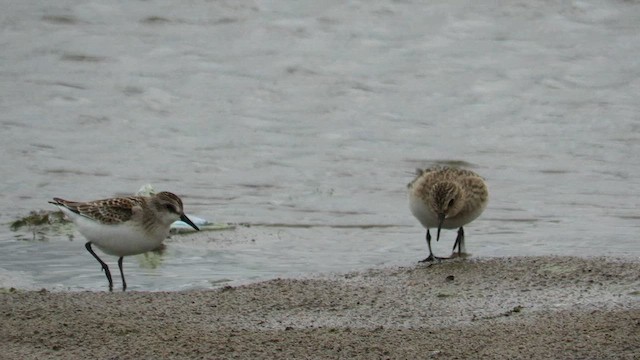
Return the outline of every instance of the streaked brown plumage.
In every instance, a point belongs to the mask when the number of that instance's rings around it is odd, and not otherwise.
[[[184,213],[182,201],[178,196],[169,192],[161,192],[152,196],[136,196],[104,199],[86,202],[71,201],[55,198],[50,202],[58,207],[77,227],[79,232],[87,238],[86,248],[102,266],[109,282],[109,291],[113,288],[112,278],[108,267],[93,251],[91,245],[94,244],[105,253],[119,257],[118,263],[123,283],[123,291],[127,288],[122,268],[122,261],[124,256],[138,254],[157,249],[168,235],[171,223],[179,219],[199,230]]]
[[[439,238],[441,228],[450,229],[459,228],[458,235],[454,244],[453,251],[458,247],[458,255],[462,255],[464,251],[464,233],[463,226],[477,218],[484,210],[488,202],[488,190],[483,178],[472,171],[463,169],[446,167],[435,167],[422,170],[418,168],[416,178],[408,185],[410,208],[413,214],[427,230],[426,238],[430,255],[424,261],[431,261],[437,259],[433,254],[430,243],[431,239],[429,228],[437,228],[437,241]]]

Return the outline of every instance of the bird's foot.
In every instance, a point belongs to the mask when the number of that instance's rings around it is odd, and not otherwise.
[[[426,258],[424,259],[419,261],[420,263],[431,262],[439,262],[442,260],[447,259],[449,258],[437,257],[432,254],[431,254]]]
[[[462,253],[456,252],[454,251],[451,255],[451,256],[446,259],[454,259],[458,258],[465,259],[471,256],[471,253],[463,252]]]

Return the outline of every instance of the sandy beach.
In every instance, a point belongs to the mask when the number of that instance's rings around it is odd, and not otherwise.
[[[240,359],[273,358],[343,358],[378,359],[455,358],[606,359],[636,359],[640,357],[640,261],[627,259],[555,257],[524,257],[456,260],[432,265],[419,264],[412,267],[374,269],[362,272],[301,279],[279,279],[243,286],[204,291],[174,292],[57,292],[4,289],[0,295],[0,349],[2,359],[62,358],[77,359],[235,358]]]

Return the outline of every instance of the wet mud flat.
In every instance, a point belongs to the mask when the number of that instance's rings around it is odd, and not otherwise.
[[[10,359],[51,358],[79,359],[83,358],[120,359],[156,358],[444,358],[599,358],[631,359],[640,357],[640,261],[633,259],[556,257],[517,257],[456,260],[430,265],[376,269],[339,275],[322,275],[301,279],[278,279],[241,286],[202,291],[174,292],[56,292],[3,289],[0,295],[0,357]]]

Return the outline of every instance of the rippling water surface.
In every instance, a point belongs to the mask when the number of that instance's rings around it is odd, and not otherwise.
[[[484,215],[466,228],[468,250],[477,257],[523,255],[640,256],[640,103],[640,5],[637,1],[583,1],[557,3],[522,1],[488,4],[471,1],[230,2],[118,1],[6,2],[0,15],[0,130],[3,135],[0,156],[0,287],[104,290],[107,283],[97,263],[85,250],[81,236],[11,232],[8,224],[34,210],[52,209],[46,201],[55,196],[81,201],[135,192],[143,183],[183,195],[187,212],[219,223],[247,223],[232,230],[171,237],[164,253],[124,258],[130,290],[169,290],[213,287],[278,277],[414,263],[427,255],[423,230],[408,210],[405,190],[415,168],[439,163],[464,165],[485,176],[491,189],[490,203]],[[456,231],[446,231],[434,250],[441,255],[449,254]],[[117,274],[115,257],[104,257]]]

